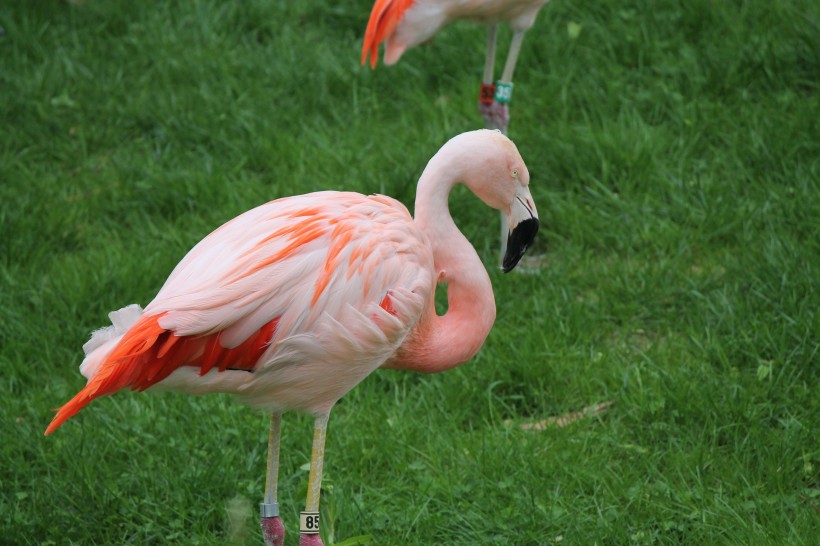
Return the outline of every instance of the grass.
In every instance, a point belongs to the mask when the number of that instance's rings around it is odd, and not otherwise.
[[[339,402],[331,420],[322,506],[325,543],[394,545],[677,544],[812,544],[820,534],[819,366],[820,192],[820,9],[816,2],[627,0],[623,2],[552,0],[525,41],[517,73],[511,132],[532,172],[548,266],[533,275],[502,275],[495,269],[496,215],[463,191],[453,193],[454,216],[489,267],[498,303],[498,322],[479,355],[470,364],[436,377],[379,371]],[[179,258],[211,229],[248,208],[280,196],[328,188],[388,193],[411,205],[417,178],[426,161],[448,137],[481,125],[475,106],[485,32],[471,23],[451,25],[429,46],[412,49],[396,67],[371,72],[357,63],[370,2],[169,1],[34,0],[0,5],[0,377],[0,536],[4,544],[261,544],[255,505],[261,499],[266,453],[266,418],[224,397],[121,393],[95,402],[51,438],[41,436],[55,408],[80,388],[80,346],[113,308],[150,301]],[[311,429],[307,416],[285,417],[280,495],[291,546],[306,489]],[[516,426],[609,400],[615,401],[608,413],[561,428],[525,432]]]

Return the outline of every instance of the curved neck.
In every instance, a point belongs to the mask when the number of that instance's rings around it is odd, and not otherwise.
[[[454,224],[448,208],[449,192],[462,175],[457,161],[446,161],[437,154],[429,163],[418,183],[414,221],[427,238],[432,250],[438,281],[447,283],[448,311],[441,317],[435,313],[434,292],[425,312],[389,367],[426,372],[439,372],[466,362],[477,353],[489,333],[495,318],[496,309],[492,287],[487,271],[472,246]]]

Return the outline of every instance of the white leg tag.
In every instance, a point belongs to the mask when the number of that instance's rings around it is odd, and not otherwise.
[[[319,520],[320,522],[319,512],[300,512],[300,533],[305,534],[319,534]]]

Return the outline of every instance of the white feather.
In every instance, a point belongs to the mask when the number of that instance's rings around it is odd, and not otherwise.
[[[142,314],[143,310],[138,304],[132,304],[113,312],[108,315],[112,325],[95,330],[88,341],[83,346],[83,351],[86,356],[80,366],[80,373],[90,380],[97,372],[104,359],[113,348],[125,332],[135,324]]]

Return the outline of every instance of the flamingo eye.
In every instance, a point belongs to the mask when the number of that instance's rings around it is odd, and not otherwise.
[[[519,171],[517,168],[513,168],[515,169],[512,169],[511,174],[514,178],[517,178],[519,175]]]

